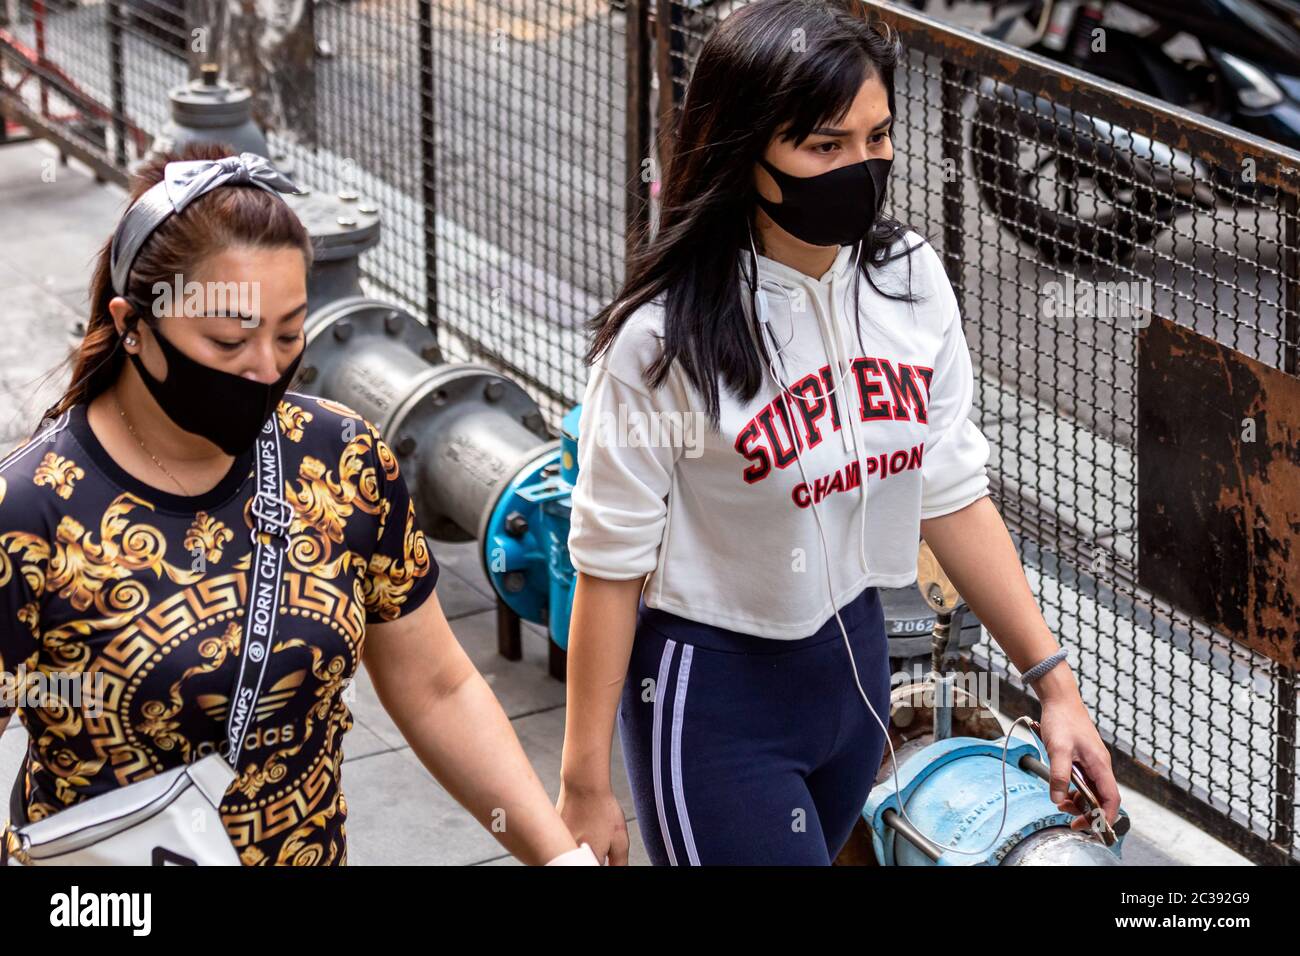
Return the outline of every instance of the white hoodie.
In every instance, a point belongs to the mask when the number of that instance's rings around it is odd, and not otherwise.
[[[646,604],[703,623],[766,638],[797,639],[809,636],[866,586],[899,587],[915,582],[920,520],[955,512],[987,493],[988,443],[971,419],[973,372],[954,294],[935,250],[913,231],[903,240],[917,250],[871,272],[878,286],[895,293],[911,290],[919,299],[913,304],[882,297],[863,276],[860,283],[861,349],[850,308],[855,255],[853,247],[843,246],[830,270],[818,280],[765,256],[757,257],[768,319],[782,353],[772,361],[784,383],[807,400],[790,399],[768,373],[753,401],[741,404],[720,382],[720,432],[708,428],[703,401],[675,362],[661,388],[649,390],[641,373],[658,355],[663,326],[662,301],[644,304],[631,315],[608,350],[591,368],[580,419],[578,480],[573,492],[569,552],[575,569],[600,578],[623,581],[649,574],[642,594]],[[813,511],[814,502],[826,537],[828,563]]]

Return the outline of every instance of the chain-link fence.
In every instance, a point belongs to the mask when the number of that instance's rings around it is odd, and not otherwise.
[[[1271,495],[1229,464],[1295,458],[1295,389],[1274,389],[1275,403],[1255,402],[1257,416],[1272,416],[1272,444],[1246,454],[1249,421],[1193,417],[1196,430],[1223,429],[1220,438],[1177,457],[1167,446],[1187,417],[1225,412],[1197,391],[1196,375],[1223,384],[1212,362],[1235,363],[1238,389],[1267,391],[1261,381],[1291,382],[1300,365],[1300,155],[1045,60],[894,7],[868,2],[898,32],[906,53],[896,77],[895,157],[888,210],[939,248],[959,297],[977,375],[976,414],[992,448],[991,483],[1048,624],[1068,651],[1086,703],[1113,754],[1119,779],[1177,809],[1252,858],[1265,862],[1300,861],[1296,832],[1296,560],[1286,511],[1254,510]],[[657,36],[659,149],[670,150],[673,110],[681,102],[691,63],[710,28],[743,2],[701,6],[670,0],[653,5],[671,29]],[[970,664],[996,676],[1003,710],[1018,715],[1036,706],[1001,650],[986,634]],[[1253,537],[1275,544],[1232,554],[1225,540]],[[1230,593],[1231,611],[1196,589]],[[1264,634],[1249,623],[1269,616],[1276,624]],[[1295,489],[1275,498],[1297,506]],[[1295,480],[1284,467],[1275,480]]]
[[[899,32],[908,53],[898,79],[890,212],[935,242],[958,292],[977,373],[977,416],[992,445],[994,489],[1050,626],[1070,653],[1086,702],[1113,751],[1120,779],[1188,815],[1255,860],[1297,860],[1294,560],[1281,514],[1253,511],[1285,421],[1276,374],[1293,383],[1300,351],[1300,155],[1051,63],[873,2]],[[364,269],[373,290],[430,317],[447,357],[489,362],[513,374],[539,398],[551,424],[583,393],[584,322],[616,293],[632,228],[653,218],[652,154],[670,148],[671,120],[703,36],[738,4],[587,0],[325,0],[314,9],[316,141],[309,146],[272,132],[272,146],[310,187],[353,190],[381,206],[386,233]],[[166,90],[189,75],[175,43],[190,28],[156,0],[53,5],[21,0],[0,47],[10,112],[114,176],[167,118]],[[1276,398],[1258,414],[1269,438],[1248,451],[1236,432],[1209,454],[1178,428],[1189,418],[1207,435],[1226,427],[1196,383],[1220,379],[1202,355]],[[972,663],[998,676],[1003,708],[1015,714],[1033,705],[995,643],[985,638]],[[1222,523],[1253,544],[1246,554],[1223,554]]]
[[[624,251],[624,140],[628,123],[624,13],[606,0],[321,0],[311,12],[318,53],[312,64],[314,136],[309,143],[291,131],[268,130],[273,156],[313,190],[346,190],[379,207],[383,223],[382,244],[365,258],[367,288],[433,318],[447,357],[487,361],[511,372],[536,393],[553,423],[581,393],[586,374],[579,361],[584,322],[620,284]],[[196,33],[205,27],[203,3],[193,0],[10,0],[0,36],[0,58],[8,112],[119,183],[169,118],[168,90],[191,77]]]
[[[136,0],[132,6],[117,2],[85,4],[67,0],[9,0],[0,15],[0,81],[10,119],[23,122],[60,143],[65,152],[79,157],[105,176],[121,181],[127,163],[147,149],[153,133],[167,118],[166,89],[186,78],[185,58],[171,51],[183,48],[182,26],[167,7],[149,0]]]
[[[1227,542],[1252,536],[1288,547],[1287,512],[1259,507],[1271,492],[1251,485],[1249,466],[1288,456],[1286,382],[1293,386],[1300,346],[1300,214],[1300,155],[973,37],[944,31],[908,13],[889,16],[909,52],[898,82],[900,168],[893,211],[940,246],[962,302],[967,337],[978,369],[977,413],[992,445],[996,495],[1017,540],[1048,622],[1070,654],[1085,698],[1126,782],[1162,797],[1258,860],[1296,859],[1296,618],[1286,612],[1296,580],[1295,558],[1231,553]],[[1284,612],[1271,633],[1232,624],[1238,616],[1187,592],[1199,588],[1231,593],[1249,621]],[[995,642],[984,640],[975,662],[994,671],[1024,708],[1028,703]],[[1249,390],[1251,381],[1281,383],[1274,403],[1221,400],[1223,391]],[[1247,435],[1245,416],[1271,420],[1269,440]],[[1213,363],[1236,364],[1237,380]],[[1172,541],[1197,554],[1175,554]],[[1226,519],[1230,533],[1212,533]]]

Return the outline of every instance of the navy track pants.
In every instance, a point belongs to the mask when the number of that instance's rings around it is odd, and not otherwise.
[[[654,865],[828,865],[845,845],[873,784],[885,745],[882,731],[856,689],[842,635],[833,615],[815,634],[800,640],[766,639],[692,621],[642,603],[617,723],[640,831]],[[887,721],[890,677],[883,613],[877,589],[868,588],[840,610],[863,687],[880,718]]]

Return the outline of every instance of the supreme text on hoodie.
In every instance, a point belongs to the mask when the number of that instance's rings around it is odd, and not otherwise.
[[[580,419],[578,480],[573,492],[569,552],[575,569],[596,577],[622,581],[648,575],[642,594],[646,604],[694,620],[761,637],[787,640],[807,637],[866,586],[901,587],[915,582],[920,520],[957,511],[988,493],[988,443],[972,419],[972,365],[955,296],[935,250],[913,231],[902,239],[916,250],[871,269],[876,285],[889,292],[913,292],[916,302],[894,300],[875,290],[864,275],[858,284],[861,339],[853,315],[855,249],[842,246],[830,270],[817,279],[760,254],[758,265],[774,367],[751,402],[740,402],[720,382],[720,429],[708,427],[702,400],[676,362],[661,387],[651,390],[641,373],[659,354],[664,315],[661,299],[644,304],[630,315],[610,347],[591,368]],[[748,274],[750,255],[737,267]]]

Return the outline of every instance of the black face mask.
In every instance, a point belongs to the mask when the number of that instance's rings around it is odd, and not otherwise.
[[[265,384],[207,366],[188,357],[159,333],[151,328],[167,360],[167,378],[161,382],[148,372],[137,353],[128,354],[151,394],[170,419],[180,428],[208,439],[229,455],[237,455],[251,447],[262,427],[282,398],[303,356],[304,348],[275,383]]]
[[[781,190],[782,201],[777,204],[758,194],[757,202],[781,228],[802,241],[818,246],[851,245],[865,237],[873,225],[883,200],[892,159],[874,158],[858,163],[839,167],[811,177],[796,177],[773,166],[761,157],[759,161],[771,174]]]

